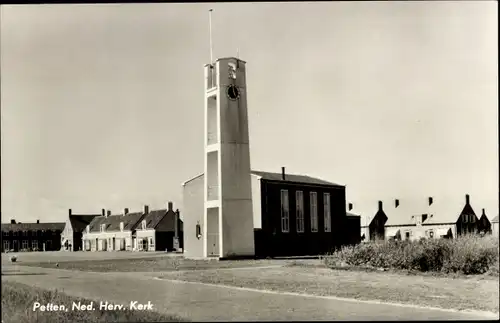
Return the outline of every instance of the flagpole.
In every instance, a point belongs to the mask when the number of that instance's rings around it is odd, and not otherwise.
[[[213,9],[210,9],[209,12],[209,28],[210,46],[210,64],[213,64],[213,52],[212,35],[212,13]]]

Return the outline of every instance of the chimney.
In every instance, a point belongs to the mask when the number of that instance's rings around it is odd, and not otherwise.
[[[286,180],[285,171],[285,167],[282,167],[282,180]]]
[[[107,210],[106,217],[112,216],[111,215],[111,210]]]
[[[148,205],[144,205],[144,209],[143,213],[146,214],[150,213],[149,212],[149,206]]]
[[[73,215],[72,214],[72,209],[69,209],[68,212],[69,216]]]
[[[429,206],[433,204],[433,197],[428,197],[428,204]]]
[[[482,211],[482,215],[485,215],[485,209],[483,207]]]
[[[378,201],[378,206],[379,210],[382,210],[383,206],[383,205],[382,201]]]
[[[350,212],[353,208],[353,205],[354,204],[350,203],[348,205],[348,209]]]
[[[398,207],[400,203],[399,204],[399,199],[395,199],[395,208],[397,208]]]
[[[127,215],[129,213],[129,209],[128,208],[124,208],[123,216]]]
[[[168,202],[168,211],[174,210],[173,209],[173,203],[172,202]]]
[[[103,207],[102,212],[102,216],[106,216],[106,211]]]
[[[39,224],[40,222],[40,220],[37,220],[36,223]]]
[[[11,224],[16,224],[16,223],[15,219],[11,219]]]
[[[469,204],[470,202],[470,198],[469,194],[467,194],[465,195],[466,199],[466,204]]]

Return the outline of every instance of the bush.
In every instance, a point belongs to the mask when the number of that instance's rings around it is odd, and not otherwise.
[[[498,275],[499,245],[499,237],[464,236],[454,240],[442,239],[424,239],[417,241],[393,241],[365,243],[354,246],[344,247],[325,258],[326,265],[330,267],[346,266],[387,268],[407,270],[454,273],[471,274],[482,274],[487,272],[493,275]]]

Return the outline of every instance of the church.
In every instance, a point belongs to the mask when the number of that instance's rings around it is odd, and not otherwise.
[[[183,182],[184,228],[184,255],[188,258],[214,258],[302,256],[325,254],[343,245],[359,243],[360,217],[346,212],[346,201],[345,186],[304,175],[287,174],[284,167],[277,173],[251,170],[250,159],[245,62],[237,58],[231,57],[217,59],[214,64],[205,64],[205,97],[204,112],[205,118],[204,173]]]

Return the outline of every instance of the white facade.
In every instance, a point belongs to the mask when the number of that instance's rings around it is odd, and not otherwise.
[[[499,235],[499,222],[492,222],[492,235],[498,237]]]
[[[82,235],[82,250],[87,251],[113,251],[128,250],[132,250],[132,231],[116,232],[117,231],[109,232],[91,232],[89,233],[84,231]]]
[[[203,245],[202,257],[214,256],[219,257],[254,255],[252,188],[250,177],[250,161],[246,85],[245,62],[235,58],[223,58],[216,61],[214,65],[205,65],[205,112],[204,215],[201,238]],[[189,245],[185,250],[189,253]]]
[[[184,256],[188,258],[201,258],[205,257],[203,251],[204,240],[202,239],[202,235],[197,236],[196,227],[199,224],[201,229],[205,225],[203,196],[204,192],[204,173],[183,184],[184,226]],[[253,204],[252,212],[253,214],[253,224],[254,228],[258,229],[262,227],[261,208],[261,177],[251,173],[252,200]],[[208,239],[208,243],[212,242],[208,249],[208,256],[213,252],[213,240]],[[253,228],[252,230],[252,243],[253,241]]]
[[[422,238],[440,238],[451,235],[454,239],[456,236],[456,224],[435,224],[431,225],[395,226],[385,226],[385,239],[387,240],[395,238],[402,240],[413,240],[411,241],[419,240]],[[407,232],[410,236],[408,238]]]

